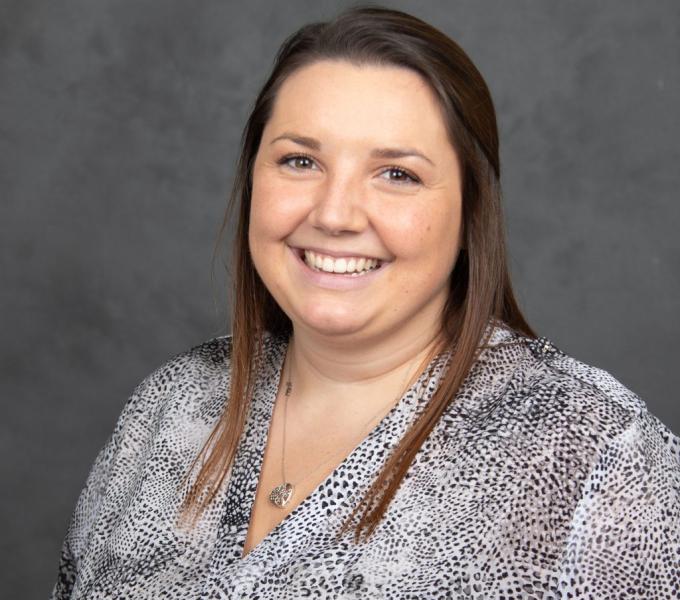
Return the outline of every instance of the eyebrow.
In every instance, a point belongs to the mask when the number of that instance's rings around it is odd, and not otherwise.
[[[412,156],[421,158],[434,166],[434,163],[427,156],[415,149],[411,148],[375,148],[370,152],[371,157],[395,159]],[[311,137],[303,136],[292,133],[286,132],[273,139],[270,145],[280,140],[287,139],[295,143],[317,151],[321,150],[321,144],[319,140]]]

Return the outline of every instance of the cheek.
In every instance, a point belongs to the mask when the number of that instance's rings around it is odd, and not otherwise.
[[[454,261],[458,251],[462,215],[458,205],[448,205],[442,202],[432,201],[414,209],[397,211],[383,214],[393,214],[392,219],[383,221],[382,236],[391,252],[397,257],[412,262],[414,269],[429,266],[428,271],[446,269]]]
[[[257,271],[263,276],[267,268],[267,244],[271,240],[276,239],[280,234],[277,228],[281,221],[276,213],[277,205],[274,201],[276,195],[271,185],[267,185],[266,178],[258,176],[256,172],[253,176],[253,184],[251,198],[248,235],[250,252]]]
[[[286,234],[294,217],[294,212],[296,204],[284,187],[277,185],[269,178],[255,174],[253,178],[253,186],[251,198],[250,219],[250,231],[252,236],[258,235],[265,238],[278,237]]]

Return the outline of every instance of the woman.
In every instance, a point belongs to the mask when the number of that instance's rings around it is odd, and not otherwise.
[[[665,598],[680,593],[680,441],[647,409],[643,401],[608,374],[564,354],[545,338],[536,338],[514,300],[506,264],[499,186],[498,140],[493,105],[483,79],[464,52],[442,33],[408,14],[379,8],[354,8],[327,23],[306,25],[284,43],[245,128],[232,203],[240,211],[235,246],[233,331],[176,356],[145,379],[132,394],[109,441],[98,456],[77,505],[64,545],[54,598],[619,598]]]

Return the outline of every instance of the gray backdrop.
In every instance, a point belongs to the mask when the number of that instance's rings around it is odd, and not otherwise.
[[[133,386],[169,356],[227,330],[226,275],[219,263],[211,283],[211,252],[230,186],[240,132],[255,94],[282,39],[306,21],[328,17],[349,2],[249,2],[157,0],[0,0],[0,230],[3,418],[0,423],[3,596],[15,598],[45,598],[55,579],[60,543],[87,472]],[[610,372],[645,399],[652,411],[679,432],[678,306],[680,261],[678,189],[680,185],[680,1],[451,1],[432,2],[385,2],[423,17],[461,42],[488,80],[499,112],[511,265],[518,294],[531,323],[562,350]]]

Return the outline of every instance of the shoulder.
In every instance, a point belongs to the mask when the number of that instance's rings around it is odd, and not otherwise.
[[[198,381],[202,379],[208,379],[217,375],[222,375],[230,369],[233,347],[233,334],[227,334],[210,338],[172,356],[154,370],[142,383],[164,384],[175,383],[182,380],[191,379]],[[269,332],[264,332],[262,339],[262,346],[265,357],[280,349],[282,340]]]
[[[617,462],[608,460],[613,454],[628,454],[632,465],[634,455],[650,468],[650,462],[657,463],[662,460],[673,469],[673,475],[677,481],[680,474],[680,438],[648,408],[647,403],[636,393],[627,387],[610,372],[579,360],[561,351],[547,337],[528,342],[536,363],[533,388],[538,398],[549,393],[557,399],[548,403],[554,413],[564,409],[573,426],[588,434],[589,438],[598,442],[597,460],[611,466]]]
[[[550,413],[564,416],[585,430],[597,430],[606,438],[614,437],[623,431],[636,419],[648,411],[645,401],[608,371],[580,360],[559,349],[553,341],[545,337],[534,339],[523,339],[527,353],[526,393],[533,401],[534,409],[540,413],[540,407],[544,406]]]
[[[566,387],[587,396],[592,396],[602,402],[608,402],[612,405],[612,409],[618,409],[633,417],[648,409],[646,403],[634,392],[628,388],[611,373],[601,368],[584,362],[562,351],[548,338],[543,337],[528,341],[527,346],[533,357],[536,364],[535,372],[538,379],[548,382],[559,382]]]
[[[136,386],[131,398],[131,403],[136,404],[140,411],[151,411],[157,415],[170,408],[171,404],[184,407],[189,410],[199,404],[204,409],[206,404],[222,403],[230,387],[233,344],[233,336],[228,334],[210,338],[172,356],[155,369]],[[265,331],[261,340],[264,369],[274,363],[281,352],[285,352],[285,339]],[[211,406],[210,413],[222,407]]]
[[[677,490],[666,494],[679,506],[677,493],[680,483],[680,439],[649,410],[645,401],[608,371],[586,363],[560,350],[554,342],[544,337],[533,339],[514,332],[504,332],[483,351],[471,377],[448,411],[442,455],[447,469],[464,465],[472,473],[482,473],[496,491],[511,481],[509,488],[533,505],[550,493],[563,497],[571,508],[585,490],[603,483],[605,472],[609,483],[619,481],[623,487],[630,484],[631,477],[655,490]]]
[[[231,365],[233,346],[233,334],[228,334],[211,338],[173,356],[156,371],[176,379],[185,380],[189,379],[198,382],[202,380],[208,380],[215,377],[228,376]],[[276,359],[281,352],[285,350],[287,340],[266,330],[261,339],[263,363],[267,365]]]
[[[396,518],[428,523],[417,545],[436,539],[445,550],[437,555],[460,556],[459,541],[472,538],[483,541],[480,547],[496,554],[516,557],[520,565],[540,550],[543,568],[571,577],[575,573],[595,574],[602,581],[593,597],[610,597],[606,591],[620,588],[619,571],[603,572],[596,567],[610,564],[612,555],[623,557],[634,573],[648,563],[669,574],[675,566],[668,544],[675,549],[680,538],[680,440],[648,410],[644,401],[609,372],[569,356],[547,338],[534,339],[507,330],[494,333],[458,394],[447,409],[441,437],[426,440],[426,450],[415,460]],[[423,506],[434,516],[424,515]],[[404,544],[406,554],[413,547]]]
[[[137,383],[124,405],[115,429],[126,431],[132,428],[146,431],[165,414],[174,405],[191,403],[192,399],[198,399],[218,381],[228,377],[231,352],[231,334],[209,339],[172,355],[149,372],[142,380]]]
[[[231,334],[212,338],[175,354],[171,356],[149,373],[136,387],[132,397],[151,394],[163,394],[170,391],[180,382],[189,378],[197,380],[202,378],[206,379],[223,371],[230,361],[231,353]]]
[[[540,449],[564,460],[581,462],[581,468],[586,469],[611,448],[623,443],[641,446],[650,452],[653,447],[661,447],[677,464],[680,453],[680,441],[666,425],[650,412],[645,401],[608,371],[580,360],[561,350],[551,339],[544,337],[534,339],[506,329],[491,339],[490,345],[481,355],[476,376],[478,399],[469,405],[470,431],[479,426],[481,436],[488,430],[498,436],[500,446],[523,452],[535,453]]]

